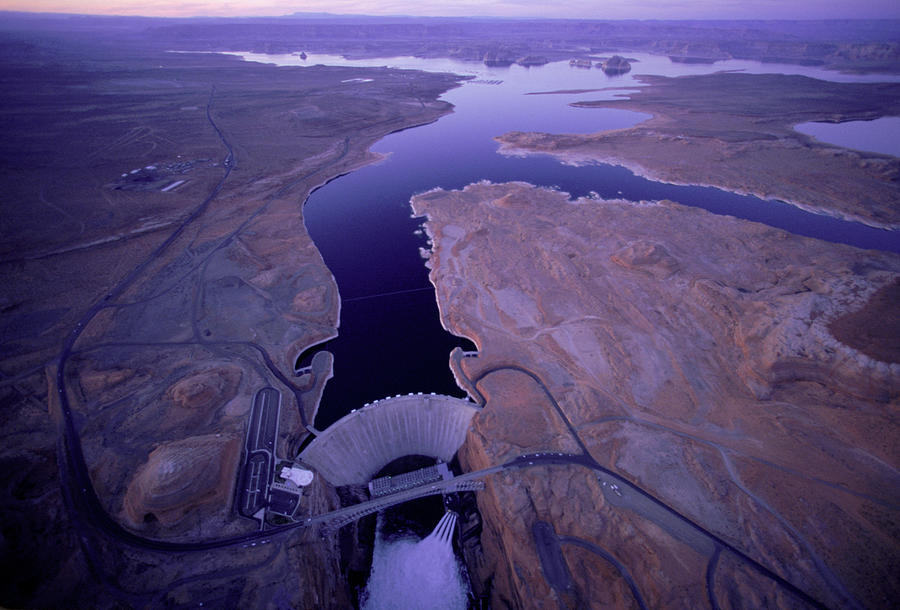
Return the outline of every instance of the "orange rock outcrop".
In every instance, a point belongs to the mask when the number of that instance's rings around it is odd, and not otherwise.
[[[883,607],[900,594],[892,568],[900,562],[898,498],[900,368],[895,358],[874,357],[835,337],[829,326],[855,311],[854,329],[876,335],[884,332],[882,316],[865,314],[900,277],[900,257],[796,236],[773,228],[672,203],[638,203],[579,198],[522,183],[476,184],[451,192],[435,190],[412,199],[434,244],[429,263],[445,327],[476,342],[479,357],[454,359],[457,379],[486,402],[459,454],[467,470],[494,465],[526,452],[555,451],[579,453],[576,436],[598,463],[623,478],[618,482],[584,466],[538,466],[492,478],[478,500],[486,523],[483,541],[487,562],[479,577],[493,579],[495,604],[630,608],[636,602],[623,573],[595,551],[602,548],[624,566],[649,607],[708,607],[714,597],[720,607],[805,607],[806,602],[750,564],[762,565],[828,607]],[[538,521],[550,523],[558,534],[573,582],[570,591],[555,591],[544,579],[531,530]],[[634,484],[709,532],[700,533],[626,485]]]
[[[189,511],[199,508],[215,511],[230,501],[234,483],[237,459],[240,455],[240,439],[233,436],[205,435],[166,443],[153,450],[146,461],[138,470],[128,486],[124,501],[124,515],[130,525],[136,527],[155,522],[170,527],[182,520]]]

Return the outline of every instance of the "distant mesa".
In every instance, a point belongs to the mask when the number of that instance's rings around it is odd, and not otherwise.
[[[529,55],[519,58],[516,62],[517,64],[523,66],[539,66],[547,64],[549,61],[546,57],[542,56]]]
[[[601,68],[605,73],[610,75],[623,74],[629,72],[631,69],[631,63],[626,59],[618,55],[614,55],[601,64]]]
[[[192,510],[202,506],[214,510],[226,504],[230,497],[241,444],[238,437],[212,434],[162,444],[152,451],[144,465],[140,467],[128,487],[124,501],[124,517],[132,527],[142,527],[146,524],[155,523],[169,527],[178,523]]]
[[[693,64],[712,64],[716,62],[717,58],[710,58],[689,56],[673,55],[669,55],[668,59],[674,63]]]
[[[483,57],[483,62],[486,66],[493,67],[507,67],[516,62],[516,58],[504,51],[500,50],[487,51]]]

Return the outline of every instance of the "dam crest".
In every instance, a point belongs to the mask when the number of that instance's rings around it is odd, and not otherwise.
[[[465,439],[472,417],[480,410],[479,406],[468,400],[444,395],[419,393],[387,398],[370,403],[350,413],[331,425],[314,439],[298,456],[303,462],[313,468],[332,485],[339,486],[368,483],[381,469],[396,459],[409,455],[424,455],[450,462]]]

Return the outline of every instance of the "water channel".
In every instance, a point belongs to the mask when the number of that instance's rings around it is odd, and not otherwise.
[[[306,226],[338,284],[342,302],[339,337],[323,346],[335,355],[335,376],[326,389],[315,427],[324,429],[349,411],[386,396],[417,391],[461,395],[449,372],[448,353],[456,345],[472,348],[466,340],[451,336],[441,327],[433,291],[419,250],[428,246],[420,230],[421,220],[412,218],[408,200],[415,194],[436,187],[454,190],[481,179],[496,182],[518,180],[562,189],[577,197],[595,192],[601,197],[640,200],[668,199],[771,225],[798,234],[864,247],[900,251],[897,234],[806,212],[792,206],[706,187],[677,186],[643,179],[622,168],[608,165],[568,166],[546,156],[512,158],[499,155],[492,137],[511,130],[559,133],[585,133],[632,126],[648,118],[645,114],[613,109],[578,109],[568,106],[572,101],[607,98],[641,86],[634,76],[643,73],[673,76],[726,70],[793,73],[839,81],[874,81],[881,77],[836,74],[815,68],[731,61],[708,65],[671,63],[667,58],[639,54],[632,73],[611,78],[599,70],[572,68],[565,61],[538,67],[489,68],[477,63],[409,58],[349,61],[337,56],[276,56],[241,54],[248,60],[291,65],[388,66],[472,75],[476,78],[441,97],[455,106],[455,112],[429,125],[393,134],[378,142],[373,150],[389,155],[387,159],[334,180],[311,194],[303,209]],[[375,563],[408,562],[418,547],[408,539],[376,545]],[[532,91],[616,88],[580,94],[533,96]],[[377,596],[378,578],[372,577],[370,594]],[[451,561],[448,579],[456,578]],[[463,600],[447,607],[466,607]]]

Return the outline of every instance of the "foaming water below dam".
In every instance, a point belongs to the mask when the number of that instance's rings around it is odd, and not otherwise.
[[[409,610],[424,609],[465,610],[468,602],[467,588],[461,574],[461,567],[453,550],[453,534],[457,519],[455,513],[447,511],[430,534],[423,539],[405,538],[391,540],[384,534],[383,517],[379,517],[370,578],[360,605],[365,610]]]

